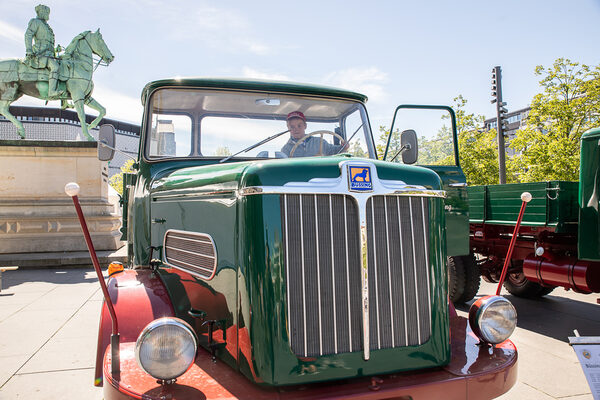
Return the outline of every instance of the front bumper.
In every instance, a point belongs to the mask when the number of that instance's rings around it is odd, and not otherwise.
[[[450,364],[442,368],[344,380],[308,385],[272,388],[255,385],[221,361],[213,363],[209,354],[200,348],[195,364],[172,385],[162,386],[140,368],[135,360],[134,343],[122,343],[120,347],[121,361],[121,373],[113,376],[110,371],[110,348],[106,351],[103,364],[104,378],[104,395],[106,400],[135,399],[180,400],[189,399],[383,399],[406,397],[414,400],[435,398],[454,399],[490,399],[505,393],[515,384],[517,377],[517,352],[513,342],[507,341],[494,347],[479,346],[465,319],[461,317],[451,317],[452,357]]]

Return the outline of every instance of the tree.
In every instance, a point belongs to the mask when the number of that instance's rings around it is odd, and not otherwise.
[[[368,154],[367,153],[363,148],[360,142],[360,139],[357,140],[353,142],[353,143],[347,151],[353,155],[354,157],[367,158],[368,158]]]
[[[227,156],[231,155],[231,153],[230,149],[226,146],[220,146],[216,148],[215,153],[216,156]]]
[[[468,101],[460,95],[454,99],[454,106],[459,144],[459,157],[461,166],[466,178],[468,185],[476,185],[493,184],[498,183],[499,172],[498,161],[498,148],[496,138],[497,133],[496,130],[485,131],[482,128],[484,120],[484,116],[468,113],[465,109]],[[510,177],[506,177],[510,182]]]
[[[484,117],[465,111],[467,100],[460,95],[454,99],[454,108],[456,115],[456,122],[459,141],[459,156],[461,165],[469,185],[497,183],[498,175],[497,147],[495,137],[495,130],[489,131],[482,131]],[[450,127],[444,124],[433,138],[420,137],[418,141],[419,149],[418,163],[422,165],[454,165],[454,147]],[[400,148],[400,132],[397,130],[392,133],[388,154],[388,159],[394,156]],[[379,140],[377,146],[378,154],[383,155],[389,134],[387,127],[381,126]],[[450,115],[445,115],[443,119],[448,119]]]
[[[598,125],[600,117],[600,66],[591,67],[559,57],[551,67],[536,66],[535,74],[542,77],[540,84],[542,91],[533,98],[529,115],[524,129],[519,130],[509,146],[518,153],[510,161],[509,169],[519,174],[519,181],[526,182],[552,180],[562,180],[577,181],[579,176],[580,139],[583,132]]]
[[[123,173],[130,173],[134,172],[133,165],[135,160],[131,159],[128,159],[121,168],[121,172],[114,175],[109,179],[109,183],[122,197],[123,193]]]
[[[388,129],[384,126],[379,127],[380,134],[378,142],[376,146],[377,153],[380,159],[383,159],[388,139],[390,133]],[[388,152],[388,161],[392,157],[398,152],[401,147],[400,137],[400,133],[397,128],[392,134],[390,141]]]

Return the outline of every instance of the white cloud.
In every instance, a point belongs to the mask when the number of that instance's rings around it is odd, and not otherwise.
[[[158,22],[157,26],[176,26],[178,29],[168,29],[168,35],[175,40],[185,42],[195,41],[209,47],[232,52],[246,52],[261,55],[266,55],[271,51],[270,47],[256,38],[253,27],[244,15],[233,9],[219,8],[206,4],[198,4],[193,11],[176,7],[165,8],[164,6],[157,7],[154,17]]]
[[[387,98],[387,93],[385,92],[384,85],[388,80],[387,74],[375,67],[360,68],[356,67],[332,72],[324,78],[326,84],[358,92],[367,95],[370,101],[377,102],[385,102]]]
[[[20,29],[13,26],[13,25],[1,20],[0,21],[0,36],[9,40],[20,43],[23,43],[24,37],[24,32]]]
[[[143,109],[140,99],[128,96],[112,90],[100,85],[95,84],[93,96],[99,103],[107,109],[106,118],[114,119],[128,122],[136,124],[140,124],[142,119]],[[86,108],[86,113],[89,113],[98,114],[87,106]]]
[[[93,98],[108,110],[105,117],[108,118],[135,124],[140,124],[143,112],[143,108],[139,99],[124,95],[97,84],[94,85]],[[28,96],[23,96],[13,104],[20,106],[27,106],[44,107],[47,103],[43,100]],[[85,112],[89,115],[96,115],[99,113],[86,105]],[[52,101],[48,102],[48,107],[60,107],[60,101]]]
[[[261,79],[272,80],[289,81],[290,79],[286,75],[273,73],[268,73],[259,71],[249,67],[243,67],[242,71],[243,77],[248,78]]]

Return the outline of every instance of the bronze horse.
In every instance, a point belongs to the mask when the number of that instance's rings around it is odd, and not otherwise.
[[[45,100],[59,100],[63,101],[72,100],[78,115],[83,133],[87,140],[94,140],[87,130],[95,128],[106,113],[106,109],[91,96],[93,89],[92,75],[94,71],[93,53],[97,55],[108,65],[114,58],[103,39],[98,29],[96,32],[86,31],[76,36],[67,47],[60,60],[59,87],[61,94],[55,97],[48,98],[48,70],[42,69],[34,69],[20,60],[8,60],[0,61],[0,112],[17,127],[17,132],[21,138],[25,138],[25,133],[22,123],[9,112],[9,105],[18,99],[24,94]],[[98,117],[88,126],[85,120],[84,104],[98,111]]]

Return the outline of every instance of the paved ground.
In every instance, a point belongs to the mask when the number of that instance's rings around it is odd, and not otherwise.
[[[514,305],[518,313],[518,325],[511,339],[516,344],[519,354],[518,382],[509,392],[499,398],[503,400],[545,400],[558,399],[581,400],[593,400],[591,392],[573,349],[568,345],[568,336],[575,336],[572,330],[577,329],[581,336],[600,336],[600,305],[595,303],[600,294],[592,295],[583,295],[557,288],[549,296],[536,300],[521,299],[510,295],[506,296]],[[477,297],[495,293],[497,285],[483,282]],[[458,312],[466,317],[468,310],[468,306],[463,306]],[[504,288],[502,294],[507,294]]]
[[[38,400],[47,399],[84,399],[97,400],[102,398],[102,390],[93,386],[93,372],[99,314],[102,297],[94,272],[88,269],[44,269],[4,272],[0,303],[0,400],[17,399]],[[573,329],[578,329],[581,335],[600,335],[600,305],[596,304],[597,295],[584,296],[558,289],[553,294],[542,300],[523,300],[508,296],[519,312],[519,324],[513,339],[519,350],[519,379],[517,385],[500,399],[507,400],[512,399],[544,400],[553,399],[592,400],[589,388],[573,351],[568,344],[567,337],[573,335]],[[479,295],[494,293],[495,285],[483,284]],[[469,308],[462,307],[461,314]]]
[[[0,295],[0,400],[21,399],[33,400],[78,399],[102,400],[102,389],[93,386],[93,374],[99,314],[102,301],[100,288],[93,269],[43,269],[11,271],[3,273],[2,288]]]

